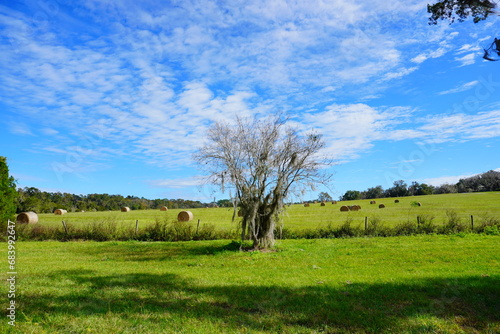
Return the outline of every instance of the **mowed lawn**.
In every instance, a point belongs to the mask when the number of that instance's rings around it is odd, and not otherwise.
[[[478,225],[486,218],[500,218],[500,192],[487,192],[481,193],[450,194],[406,197],[398,198],[399,203],[395,203],[395,198],[376,199],[377,204],[369,204],[371,200],[346,201],[335,204],[328,202],[322,207],[320,203],[312,204],[309,208],[299,204],[287,206],[283,219],[283,223],[286,228],[299,230],[312,229],[329,225],[339,226],[349,219],[354,226],[364,224],[365,216],[369,219],[378,218],[380,223],[391,227],[404,222],[411,221],[416,222],[417,216],[434,217],[435,224],[444,224],[447,218],[447,211],[455,211],[464,223],[469,223],[471,214]],[[60,221],[64,220],[69,224],[81,225],[86,223],[105,222],[115,222],[125,228],[135,228],[136,221],[139,221],[139,229],[158,220],[176,221],[180,209],[172,209],[166,212],[155,210],[141,210],[126,212],[109,211],[105,212],[75,212],[60,216],[52,214],[39,214],[39,225],[51,225],[62,226]],[[233,208],[203,208],[201,209],[189,209],[194,215],[194,219],[191,224],[196,225],[200,220],[200,225],[206,224],[213,225],[218,229],[236,231],[238,219],[232,222]],[[345,205],[356,205],[361,205],[361,210],[357,212],[340,212],[340,206]],[[411,206],[413,202],[421,203],[420,207]],[[379,210],[379,204],[384,204],[385,208]]]
[[[24,333],[500,333],[500,236],[464,235],[430,235],[411,237],[368,238],[278,241],[278,252],[241,252],[228,240],[167,243],[127,242],[17,242],[17,322],[15,330],[9,330],[6,317],[1,326],[3,332]]]

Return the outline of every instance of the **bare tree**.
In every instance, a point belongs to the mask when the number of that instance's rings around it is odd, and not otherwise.
[[[248,120],[237,118],[234,125],[222,122],[215,123],[207,132],[208,142],[193,156],[199,165],[208,172],[210,183],[220,186],[224,193],[226,185],[233,188],[242,215],[241,240],[252,239],[254,248],[268,248],[274,246],[274,229],[284,208],[284,198],[296,191],[303,191],[309,188],[314,189],[314,184],[327,182],[330,176],[324,172],[325,159],[320,158],[317,153],[326,145],[319,134],[311,133],[301,136],[297,130],[285,125],[287,120],[280,116],[261,120]]]

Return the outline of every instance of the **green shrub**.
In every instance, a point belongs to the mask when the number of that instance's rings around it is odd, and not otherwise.
[[[486,215],[482,215],[484,216],[481,216],[477,227],[474,228],[474,232],[481,233],[485,232],[486,228],[496,227],[494,226],[499,227],[500,225],[500,219]]]
[[[370,236],[384,236],[388,232],[381,222],[380,218],[376,217],[373,217],[368,220],[365,232],[365,235]]]
[[[359,225],[357,227],[353,227],[352,224],[352,218],[348,217],[344,223],[344,224],[340,226],[338,230],[335,232],[335,236],[338,237],[355,237],[364,235],[363,231]]]
[[[440,231],[439,232],[443,234],[455,234],[461,232],[463,232],[467,230],[467,226],[466,225],[462,223],[461,219],[455,210],[448,210],[446,211],[447,221],[445,221],[445,225],[440,227]]]
[[[498,226],[496,225],[494,226],[486,226],[484,229],[484,234],[489,235],[496,235],[496,236],[500,235],[500,230]]]
[[[419,217],[419,223],[417,227],[417,233],[420,234],[432,234],[437,232],[438,228],[438,227],[434,222],[435,217],[431,215],[422,215],[420,216]]]
[[[399,236],[405,236],[414,235],[418,233],[418,225],[413,222],[407,221],[396,225],[393,229],[394,235]]]

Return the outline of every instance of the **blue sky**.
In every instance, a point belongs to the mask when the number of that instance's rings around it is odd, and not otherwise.
[[[494,37],[500,37],[498,15],[478,24],[469,22],[429,26],[425,1],[206,1],[95,1],[0,1],[0,155],[7,156],[10,170],[20,187],[32,186],[48,191],[59,191],[79,194],[102,193],[142,196],[149,198],[181,198],[205,201],[228,197],[203,184],[201,174],[192,160],[192,154],[203,142],[206,130],[214,121],[234,119],[236,115],[261,117],[281,111],[289,115],[294,126],[306,130],[313,129],[324,135],[327,145],[323,153],[337,161],[331,169],[335,176],[330,187],[305,194],[302,199],[313,199],[324,189],[336,198],[348,190],[362,190],[379,185],[386,189],[396,180],[424,182],[437,185],[500,167],[500,64],[482,60],[482,48],[489,46]]]

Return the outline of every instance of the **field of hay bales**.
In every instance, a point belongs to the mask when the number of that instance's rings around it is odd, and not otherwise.
[[[422,235],[362,238],[278,240],[276,250],[265,252],[239,252],[239,242],[227,240],[207,240],[167,242],[112,241],[94,242],[68,241],[16,242],[17,291],[15,300],[18,312],[13,333],[232,333],[498,333],[500,329],[499,307],[500,295],[499,237],[497,228],[495,235],[462,233],[445,235]],[[343,224],[348,220],[362,224],[366,216],[391,226],[427,215],[444,224],[452,211],[454,219],[468,221],[472,214],[478,222],[486,217],[499,220],[500,216],[500,192],[424,196],[393,199],[379,199],[372,205],[369,200],[348,202],[289,206],[283,223],[292,229],[303,230]],[[138,220],[140,225],[154,226],[158,220],[171,221],[170,226],[209,224],[220,230],[236,230],[237,222],[231,222],[233,211],[227,208],[189,209],[194,219],[188,222],[176,222],[181,209],[134,211],[68,213],[64,215],[40,214],[39,223],[23,226],[61,226],[61,219],[67,221],[68,229],[80,225],[118,224],[124,229],[134,229]],[[358,211],[340,212],[340,206],[361,206]],[[2,256],[7,257],[7,246]],[[145,240],[163,240],[152,237]]]
[[[298,230],[311,229],[328,226],[339,226],[349,220],[355,225],[363,225],[366,217],[376,219],[382,224],[391,227],[401,223],[417,221],[417,217],[432,217],[435,224],[444,224],[448,218],[448,214],[452,212],[464,223],[469,224],[472,215],[476,223],[492,218],[500,219],[500,192],[486,192],[482,193],[474,193],[452,194],[391,198],[376,199],[376,204],[369,204],[373,200],[341,201],[334,204],[328,201],[324,207],[319,203],[311,203],[308,208],[301,204],[288,205],[282,222],[287,229]],[[54,225],[61,226],[61,221],[78,226],[87,223],[114,222],[124,228],[135,228],[137,220],[140,227],[155,223],[156,220],[176,221],[179,214],[184,209],[169,209],[168,211],[152,210],[134,210],[127,212],[112,211],[104,212],[69,212],[63,216],[51,214],[39,214],[39,225]],[[193,215],[192,223],[197,224],[199,220],[201,225],[212,225],[219,230],[233,230],[237,229],[238,216],[232,222],[233,208],[203,208],[189,210]],[[341,212],[340,207],[359,205],[361,210]],[[379,204],[383,204],[385,208],[379,208]],[[414,204],[420,203],[421,207]],[[394,202],[399,199],[399,203]]]

